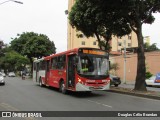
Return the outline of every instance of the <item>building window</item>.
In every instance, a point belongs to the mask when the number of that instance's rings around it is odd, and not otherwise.
[[[121,37],[116,37],[119,39],[121,39]]]
[[[128,43],[128,47],[131,47],[131,43]]]
[[[118,46],[122,46],[122,43],[120,42],[118,42]]]
[[[83,42],[80,44],[85,45],[85,41],[81,41]]]
[[[121,52],[121,50],[118,50],[118,52]]]
[[[95,42],[94,40],[93,45],[96,45],[96,41]]]
[[[131,36],[128,36],[128,40],[131,40]]]

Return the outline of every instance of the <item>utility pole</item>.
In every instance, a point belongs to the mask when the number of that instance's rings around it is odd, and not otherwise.
[[[126,83],[126,40],[124,40],[124,81],[123,81],[125,85]]]

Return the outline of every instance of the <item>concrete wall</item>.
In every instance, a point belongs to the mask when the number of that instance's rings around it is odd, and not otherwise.
[[[146,52],[145,54],[146,60],[146,64],[147,70],[148,70],[153,74],[157,74],[155,73],[160,72],[160,52]],[[131,55],[127,55],[126,62],[126,80],[129,81],[135,81],[137,73],[137,54],[129,54]],[[124,78],[124,60],[123,55],[120,56],[110,57],[111,63],[118,63],[119,67],[119,70],[116,71],[116,75],[120,77],[122,80],[123,82]]]

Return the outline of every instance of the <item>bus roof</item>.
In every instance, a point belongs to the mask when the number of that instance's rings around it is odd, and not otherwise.
[[[44,57],[44,60],[48,60],[52,58],[53,57],[59,56],[65,54],[74,54],[79,52],[77,51],[81,48],[86,49],[84,48],[89,49],[94,49],[101,50],[97,48],[85,47],[78,47],[80,48],[76,48],[62,52],[61,53],[53,54],[49,56]],[[103,51],[103,50],[102,49],[102,51]]]
[[[79,48],[73,48],[75,49],[68,50],[60,53],[54,54],[53,54],[49,56],[44,57],[45,60],[48,60],[54,56],[54,57],[57,56],[65,54],[76,53],[77,53]]]

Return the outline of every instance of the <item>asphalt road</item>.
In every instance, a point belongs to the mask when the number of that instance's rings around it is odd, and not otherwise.
[[[96,91],[90,94],[80,93],[73,93],[71,92],[67,95],[60,93],[57,89],[45,87],[41,87],[36,84],[31,80],[21,80],[21,78],[15,77],[7,77],[5,78],[6,82],[6,86],[0,86],[0,111],[160,111],[160,101],[151,99],[144,98],[133,96],[120,94],[116,93],[112,93],[105,91]],[[87,120],[91,120],[96,119],[100,120],[113,119],[117,119],[115,118],[111,118],[107,117],[107,118],[102,117],[100,118],[96,117],[92,118],[93,117],[87,117]],[[53,119],[61,120],[66,119],[70,120],[75,119],[75,118],[71,118],[57,117]],[[32,119],[36,120],[34,119],[43,120],[44,118],[34,118]],[[120,117],[122,118],[118,118],[118,120],[123,119],[121,120],[127,119]],[[76,118],[77,119],[80,120],[85,118],[79,117],[81,118]],[[149,119],[151,118],[144,118],[144,120]],[[135,119],[139,119],[143,120],[142,118],[137,118]],[[30,119],[28,118],[24,118],[28,120]],[[50,118],[46,118],[44,119],[52,119]],[[134,119],[132,118],[127,118],[128,119]],[[155,119],[157,118],[153,118],[151,119]],[[3,119],[5,118],[0,118]]]

